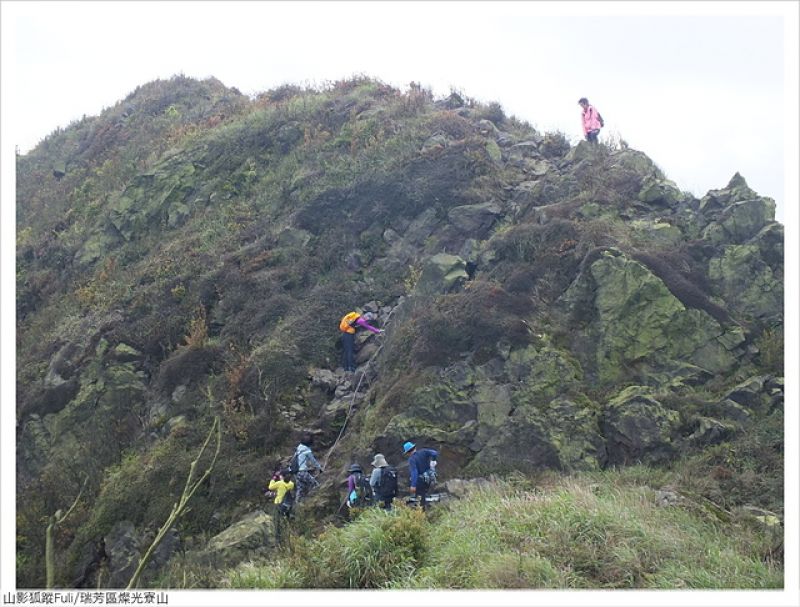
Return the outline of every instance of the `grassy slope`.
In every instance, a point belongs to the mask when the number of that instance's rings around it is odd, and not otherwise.
[[[292,552],[272,563],[243,565],[227,573],[222,585],[234,588],[550,588],[554,589],[575,588],[780,588],[783,583],[781,564],[768,558],[781,532],[754,527],[741,520],[726,524],[701,510],[681,506],[657,507],[654,490],[621,473],[609,472],[548,480],[534,488],[529,481],[502,482],[492,488],[472,491],[467,498],[435,508],[429,519],[417,511],[402,506],[390,514],[369,510],[344,528],[331,528],[315,540],[295,542]]]

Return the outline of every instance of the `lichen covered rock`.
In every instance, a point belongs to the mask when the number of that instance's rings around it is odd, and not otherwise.
[[[732,366],[736,359],[732,351],[745,339],[740,331],[726,329],[705,312],[695,309],[687,309],[669,290],[664,283],[643,265],[618,252],[608,250],[589,266],[573,284],[563,298],[586,327],[579,339],[583,342],[582,351],[602,382],[611,383],[623,377],[625,369],[630,369],[632,364],[647,362],[650,366],[674,360],[683,360],[712,372],[724,371]]]
[[[601,426],[606,442],[608,462],[613,465],[634,463],[639,461],[662,462],[671,458],[675,450],[674,440],[680,421],[678,412],[666,408],[654,398],[651,389],[640,386],[630,386],[604,405]]]

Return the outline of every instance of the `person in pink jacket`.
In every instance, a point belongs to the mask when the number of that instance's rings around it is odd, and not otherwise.
[[[583,130],[587,141],[597,143],[599,132],[603,125],[603,119],[597,110],[591,105],[584,96],[578,103],[583,108],[582,119]]]

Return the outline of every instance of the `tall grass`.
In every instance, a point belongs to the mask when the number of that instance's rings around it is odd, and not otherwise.
[[[301,543],[293,555],[265,566],[249,565],[228,573],[226,583],[235,587],[452,588],[549,588],[553,589],[638,588],[781,588],[784,582],[781,569],[762,560],[758,546],[763,545],[765,532],[747,525],[723,524],[690,508],[657,506],[653,489],[619,480],[614,472],[565,478],[552,487],[531,490],[514,483],[501,482],[440,507],[428,515],[400,506],[394,512],[368,511],[344,528],[330,528],[317,539]]]

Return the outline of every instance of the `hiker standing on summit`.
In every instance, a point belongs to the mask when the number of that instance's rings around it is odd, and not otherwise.
[[[368,330],[376,334],[380,334],[384,331],[371,326],[368,321],[376,320],[376,315],[370,311],[363,314],[356,312],[350,312],[341,319],[339,328],[342,333],[343,359],[343,367],[346,372],[351,372],[355,371],[354,353],[355,347],[355,338],[356,332],[359,328]]]
[[[588,142],[598,143],[598,136],[600,129],[604,126],[604,122],[599,112],[588,102],[587,98],[583,97],[578,102],[583,109],[582,116],[582,124],[585,137]]]

